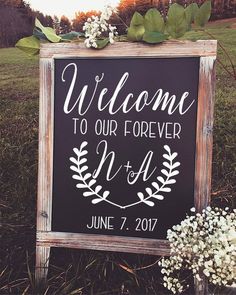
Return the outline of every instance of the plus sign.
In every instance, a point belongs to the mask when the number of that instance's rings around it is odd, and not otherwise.
[[[123,166],[126,168],[126,172],[128,172],[130,168],[132,168],[131,164],[130,166],[130,161],[128,161],[126,165]]]

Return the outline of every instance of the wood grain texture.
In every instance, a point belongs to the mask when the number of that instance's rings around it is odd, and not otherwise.
[[[53,64],[51,59],[40,59],[40,93],[39,116],[39,151],[38,174],[38,189],[37,212],[37,231],[51,231],[51,218],[52,196],[52,177],[53,169],[52,165],[53,161],[53,110],[52,87],[52,66]]]
[[[52,179],[53,141],[53,133],[52,135],[53,117],[52,82],[52,59],[40,59],[40,91],[39,114],[39,151],[38,174],[38,188],[37,211],[37,232],[41,231],[46,232],[51,230],[51,226],[52,218],[51,220],[52,200]],[[47,276],[50,252],[50,247],[41,247],[36,242],[36,257],[35,280],[36,285],[39,286],[45,282]]]
[[[198,101],[197,131],[196,138],[196,148],[195,171],[195,186],[194,190],[195,206],[198,212],[200,212],[210,204],[211,188],[212,155],[213,143],[213,122],[215,82],[215,67],[216,55],[212,56],[200,58]],[[208,285],[207,280],[204,274],[200,274],[202,281],[195,280],[195,295],[208,295]]]
[[[130,57],[137,57],[141,56],[145,57],[177,57],[200,56],[213,56],[216,54],[217,40],[200,40],[195,42],[189,41],[167,41],[161,44],[157,45],[152,45],[141,43],[118,42],[105,48],[101,50],[87,49],[83,43],[67,43],[45,44],[41,44],[40,55],[41,58],[48,58],[64,56],[79,57],[113,57],[117,56]]]
[[[215,64],[216,56],[212,56],[210,57],[201,57],[200,60],[199,85],[198,104],[197,126],[196,145],[195,175],[195,188],[194,192],[195,196],[195,205],[198,212],[202,211],[202,209],[207,207],[210,203],[211,185],[212,158],[213,138],[213,122],[214,100],[215,76]]]
[[[35,276],[35,283],[38,288],[43,287],[45,283],[47,278],[49,265],[50,251],[50,247],[41,246],[37,245],[36,248],[36,257]]]
[[[37,244],[41,246],[61,247],[68,248],[87,249],[107,251],[123,252],[132,253],[138,253],[154,255],[166,256],[170,255],[170,251],[169,242],[164,240],[145,239],[137,238],[124,237],[103,235],[87,234],[64,233],[60,232],[39,232],[37,235]]]

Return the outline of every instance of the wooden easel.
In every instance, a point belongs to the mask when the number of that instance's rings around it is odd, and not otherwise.
[[[127,57],[164,57],[168,58],[189,57],[199,57],[200,61],[197,124],[195,168],[195,186],[194,190],[195,206],[199,212],[208,205],[210,201],[211,179],[212,149],[213,110],[214,100],[215,74],[215,65],[217,46],[217,41],[199,41],[195,42],[183,41],[167,41],[161,45],[155,46],[151,46],[134,43],[117,43],[102,50],[90,50],[81,45],[65,43],[55,44],[42,44],[40,55],[40,109],[39,138],[39,162],[38,185],[37,224],[36,267],[35,278],[38,285],[43,283],[46,279],[49,265],[50,247],[62,247],[80,249],[92,249],[96,250],[146,254],[162,256],[166,256],[170,255],[170,248],[167,240],[159,240],[112,236],[92,235],[73,233],[54,232],[51,230],[52,218],[52,192],[53,170],[53,128],[54,90],[53,85],[54,58],[59,56],[68,57],[103,57],[110,56],[118,58]],[[207,295],[207,283],[203,280],[201,284],[196,283],[196,295]]]

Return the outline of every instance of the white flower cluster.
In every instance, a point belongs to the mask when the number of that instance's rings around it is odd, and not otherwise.
[[[90,47],[97,48],[97,40],[102,38],[105,37],[109,38],[109,41],[112,45],[114,42],[115,36],[118,34],[116,26],[113,26],[110,24],[108,22],[113,13],[117,11],[111,6],[110,5],[106,5],[100,16],[93,16],[90,18],[88,18],[86,23],[84,24],[83,29],[85,32],[85,36],[86,38],[85,43],[86,47]]]
[[[159,264],[162,268],[161,272],[164,274],[164,286],[174,293],[179,293],[183,292],[184,288],[182,281],[175,275],[181,270],[190,270],[195,278],[200,281],[203,273],[211,284],[222,286],[230,284],[236,283],[236,210],[230,213],[229,208],[221,209],[208,207],[200,213],[198,213],[193,216],[187,216],[179,225],[173,226],[172,230],[168,230],[167,237],[170,242],[171,248],[171,256],[167,258],[163,258]]]

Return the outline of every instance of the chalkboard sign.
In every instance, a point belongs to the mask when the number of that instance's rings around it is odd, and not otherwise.
[[[194,189],[197,105],[198,101],[199,57],[173,59],[167,58],[115,58],[98,59],[93,58],[55,59],[54,108],[53,207],[52,219],[53,223],[52,231],[111,235],[165,239],[167,230],[184,219],[187,211],[194,206]],[[178,74],[181,67],[181,75]]]
[[[163,255],[168,255],[169,249],[166,239],[167,230],[181,221],[193,205],[199,210],[208,205],[210,190],[212,140],[214,73],[214,64],[216,52],[216,42],[212,41],[178,43],[168,42],[160,46],[149,46],[125,43],[117,44],[101,51],[88,50],[82,46],[66,44],[54,45],[43,45],[41,52],[40,143],[39,152],[39,183],[37,255],[37,264],[39,268],[49,255],[50,247],[66,247],[129,252]]]

